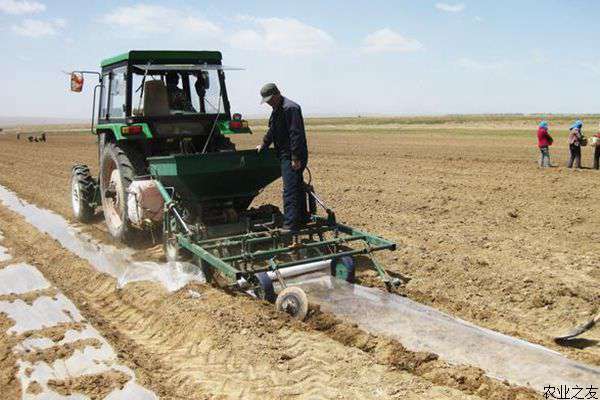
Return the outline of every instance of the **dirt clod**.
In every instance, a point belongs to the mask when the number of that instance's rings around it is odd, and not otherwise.
[[[56,380],[52,379],[47,382],[49,388],[64,396],[68,396],[77,393],[89,396],[91,400],[98,400],[103,399],[111,392],[116,389],[122,389],[131,378],[121,371],[111,370],[110,371],[93,375],[85,375],[64,380]]]
[[[21,398],[21,386],[19,381],[16,377],[18,369],[16,356],[13,351],[13,348],[17,342],[15,336],[7,333],[8,329],[15,324],[11,319],[9,319],[5,313],[0,313],[0,393],[8,399],[17,399]]]
[[[26,391],[28,394],[35,395],[39,394],[43,392],[43,389],[40,384],[36,381],[32,381],[28,386]]]
[[[100,348],[102,344],[98,339],[84,339],[75,341],[76,342],[67,343],[55,346],[49,348],[20,353],[19,356],[22,360],[27,361],[33,364],[40,361],[52,365],[57,359],[68,359],[73,355],[75,351],[80,350],[80,351],[89,346],[89,347]]]

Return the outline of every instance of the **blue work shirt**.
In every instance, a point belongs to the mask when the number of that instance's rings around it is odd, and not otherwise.
[[[304,123],[301,108],[298,104],[282,96],[282,103],[272,111],[269,121],[269,128],[263,139],[263,147],[267,148],[273,143],[279,159],[286,159],[306,161],[308,157],[308,151]]]

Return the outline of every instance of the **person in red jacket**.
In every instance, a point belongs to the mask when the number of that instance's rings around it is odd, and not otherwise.
[[[542,121],[539,125],[537,134],[538,138],[538,146],[541,152],[541,156],[539,162],[539,166],[543,168],[546,167],[550,167],[550,161],[549,146],[552,146],[553,140],[548,131],[548,124],[546,121]]]

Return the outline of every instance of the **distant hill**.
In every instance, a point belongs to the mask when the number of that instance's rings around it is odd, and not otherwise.
[[[0,116],[0,128],[7,128],[19,126],[36,125],[46,125],[79,124],[89,124],[89,119],[65,118],[43,117],[14,117]]]

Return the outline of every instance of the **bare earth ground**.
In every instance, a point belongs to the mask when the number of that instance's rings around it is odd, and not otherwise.
[[[542,170],[536,167],[535,124],[524,130],[531,121],[509,120],[442,121],[431,130],[430,121],[374,120],[363,119],[309,121],[310,164],[316,189],[344,222],[398,241],[400,250],[379,257],[390,270],[412,279],[402,290],[407,296],[488,328],[538,342],[586,363],[600,365],[599,329],[590,331],[572,347],[558,347],[550,337],[596,313],[600,304],[599,226],[600,216],[595,212],[596,180],[600,180],[600,172],[589,170],[574,171],[563,168],[566,158],[565,134],[555,136],[557,145],[551,149],[552,161],[560,167]],[[370,397],[381,388],[385,397],[394,397],[402,387],[418,398],[462,398],[473,390],[457,392],[423,373],[392,371],[374,355],[323,338],[322,334],[283,322],[285,328],[253,329],[257,321],[272,321],[261,306],[205,287],[199,289],[207,301],[190,303],[183,293],[169,295],[154,285],[135,284],[118,293],[108,277],[97,275],[97,284],[80,293],[73,289],[82,283],[73,271],[90,267],[69,258],[65,251],[42,240],[45,251],[38,250],[32,235],[20,235],[12,227],[22,223],[4,210],[0,215],[0,227],[14,243],[27,242],[21,253],[50,264],[60,262],[62,271],[36,266],[83,310],[78,301],[87,304],[91,312],[135,347],[122,349],[130,357],[148,357],[160,372],[147,371],[147,380],[165,388],[147,386],[162,394],[176,389],[185,399],[189,392],[239,397],[267,389],[259,383],[268,376],[277,376],[271,396],[284,395],[290,386],[300,393],[316,386],[327,397]],[[88,163],[97,172],[97,151],[93,136],[74,133],[48,133],[48,143],[25,143],[9,131],[0,136],[0,183],[35,203],[70,217],[68,188],[71,164]],[[292,363],[287,373],[279,371],[281,348],[297,342],[311,354]],[[290,370],[302,369],[305,364],[322,371],[306,376],[310,383],[293,386],[303,379],[290,376]],[[255,201],[280,203],[280,185],[275,183]],[[260,140],[260,135],[233,138],[239,147],[249,147]],[[213,384],[188,383],[189,374],[201,374]],[[359,275],[364,284],[376,284],[370,271]],[[199,345],[168,357],[182,343]],[[591,150],[584,148],[584,165],[591,165]],[[174,338],[170,327],[187,326]],[[212,363],[223,367],[210,369],[212,378],[203,366]],[[496,394],[474,392],[483,397],[496,398]],[[102,222],[92,227],[102,236]],[[229,381],[218,370],[237,377]],[[325,381],[312,381],[314,376],[325,376]],[[322,387],[334,387],[337,392],[326,392]],[[270,346],[280,346],[260,357]],[[191,332],[201,331],[200,342]],[[244,328],[252,341],[241,334]],[[557,121],[564,128],[566,121]]]
[[[164,399],[279,399],[283,398],[364,399],[534,399],[534,395],[526,390],[513,388],[483,376],[482,371],[473,368],[450,366],[430,354],[408,352],[396,343],[364,333],[315,310],[306,323],[299,323],[282,314],[275,312],[271,304],[263,304],[244,295],[229,294],[205,285],[190,285],[175,293],[169,293],[159,284],[139,282],[118,289],[114,279],[98,272],[23,221],[21,217],[0,206],[0,229],[6,236],[2,243],[18,256],[10,262],[26,262],[33,265],[74,302],[83,315],[110,343],[117,353],[120,361],[134,371],[138,382]],[[9,399],[19,399],[19,383],[14,378],[15,358],[11,348],[18,339],[6,333],[12,322],[0,312],[0,391]],[[98,394],[110,391],[116,378],[104,377],[99,381],[62,382],[55,389],[60,393],[96,393],[95,399],[104,398]],[[47,362],[68,357],[69,349],[53,349],[53,354],[34,354],[30,356]],[[60,327],[40,334],[55,341]],[[26,301],[35,301],[34,295],[13,297]]]

